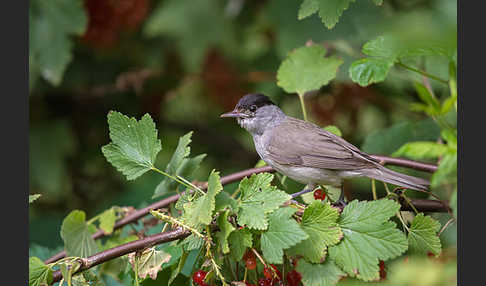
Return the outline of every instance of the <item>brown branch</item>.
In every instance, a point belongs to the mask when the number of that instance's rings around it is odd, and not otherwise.
[[[378,160],[381,164],[386,165],[391,165],[404,167],[427,172],[433,173],[438,170],[437,169],[437,165],[433,164],[425,163],[411,160],[400,158],[391,157],[379,155],[372,155],[370,156]]]
[[[148,214],[152,210],[161,208],[179,200],[179,195],[177,194],[158,201],[144,208],[137,210],[121,219],[114,224],[114,229],[118,229],[126,225],[137,221]],[[419,162],[400,158],[396,158],[378,155],[370,155],[374,158],[378,160],[383,164],[400,166],[430,172],[434,172],[438,169],[436,165]],[[222,186],[242,179],[243,178],[252,174],[256,174],[264,172],[276,172],[271,166],[264,166],[264,167],[248,169],[225,176],[221,178]],[[65,251],[62,251],[44,261],[46,264],[54,262],[66,256]],[[103,237],[106,235],[101,229],[91,236],[95,239]],[[207,182],[205,182],[201,185],[201,189],[205,190],[207,187]],[[440,210],[444,209],[443,204],[441,209]]]
[[[108,261],[115,258],[120,257],[129,253],[141,250],[159,244],[184,238],[190,235],[190,232],[181,228],[169,232],[159,233],[137,240],[117,246],[95,254],[84,259],[82,259],[83,263],[76,273],[86,270],[97,265]],[[62,277],[61,271],[59,270],[53,272],[53,283],[60,281]]]

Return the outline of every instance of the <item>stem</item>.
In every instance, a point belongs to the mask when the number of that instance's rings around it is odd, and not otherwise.
[[[413,210],[417,215],[419,213],[417,209],[415,207],[411,202],[411,201],[405,194],[404,192],[402,195],[402,196],[407,203]]]
[[[410,231],[406,224],[401,216],[401,215],[400,211],[397,211],[396,215],[399,219],[402,224],[407,231],[407,232],[411,232]]]
[[[444,84],[448,84],[449,83],[448,81],[433,75],[421,70],[408,66],[399,61],[397,64],[398,65],[404,68],[409,70],[420,74],[435,80],[440,82]]]
[[[300,102],[302,109],[303,117],[306,122],[307,120],[307,114],[305,106],[304,98],[304,94],[300,94],[300,93],[298,94],[300,101]]]
[[[192,184],[189,184],[183,181],[178,178],[171,175],[153,166],[150,169],[157,172],[179,183],[185,186],[190,189],[204,193],[201,189]]]
[[[372,193],[374,201],[375,200],[377,200],[377,196],[375,183],[375,179],[371,179],[372,189]]]

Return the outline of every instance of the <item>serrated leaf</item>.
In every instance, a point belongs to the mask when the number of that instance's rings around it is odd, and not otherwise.
[[[270,185],[270,183],[273,179],[273,174],[265,173],[261,173],[256,175],[254,173],[249,179],[246,178],[241,181],[239,186],[241,193],[237,219],[239,225],[261,230],[267,228],[268,224],[266,216],[292,197],[286,193],[279,190],[275,187]]]
[[[37,199],[42,195],[40,194],[35,194],[33,195],[29,195],[29,204],[36,200]]]
[[[337,223],[336,223],[340,213],[328,203],[323,204],[321,201],[316,201],[307,207],[302,216],[301,228],[308,234],[309,238],[292,247],[289,252],[291,253],[303,255],[306,260],[313,263],[319,263],[324,259],[326,250],[328,246],[331,246],[339,242],[343,235],[341,230]]]
[[[320,0],[319,7],[319,15],[321,19],[324,24],[328,29],[332,29],[336,25],[344,10],[348,9],[350,3],[356,0]]]
[[[217,236],[219,242],[219,246],[220,246],[223,253],[223,254],[227,254],[230,251],[228,243],[228,237],[235,229],[232,224],[228,222],[228,219],[229,211],[225,211],[224,213],[220,214],[220,215],[217,220],[217,224],[218,224],[220,230],[217,234],[216,236]]]
[[[289,93],[297,93],[302,95],[309,91],[316,90],[329,83],[329,81],[336,77],[337,69],[343,62],[342,60],[335,57],[324,57],[326,53],[326,49],[324,47],[317,45],[312,45],[299,48],[289,54],[287,58],[282,62],[277,72],[277,84]]]
[[[287,249],[308,238],[309,236],[302,229],[299,225],[291,216],[295,213],[295,209],[289,207],[280,208],[268,215],[269,224],[268,229],[261,234],[261,241],[260,239],[262,253],[265,259],[268,263],[272,263],[279,264],[283,263],[283,250]]]
[[[183,177],[187,180],[191,180],[194,172],[199,166],[203,159],[205,158],[206,154],[201,154],[192,158],[189,158],[190,153],[190,149],[189,145],[191,142],[191,137],[193,132],[192,131],[179,138],[178,146],[176,148],[166,168],[165,172],[171,175],[175,176],[177,175]],[[178,182],[166,177],[162,179],[162,180],[156,188],[154,194],[152,198],[163,196],[169,192],[174,191],[178,184]]]
[[[319,15],[321,19],[324,24],[328,29],[332,29],[339,20],[344,10],[348,9],[350,3],[356,0],[304,0],[299,10],[299,14],[298,19],[300,20],[313,14],[319,10]]]
[[[413,253],[428,254],[426,253],[430,251],[436,255],[439,255],[441,251],[441,245],[440,240],[437,234],[440,228],[440,223],[429,216],[425,216],[423,213],[419,213],[414,218],[409,229],[408,240],[409,246],[409,250]]]
[[[141,279],[145,279],[148,275],[151,279],[155,280],[157,277],[157,273],[162,269],[162,265],[167,262],[171,259],[171,255],[161,250],[155,250],[155,248],[147,248],[142,253],[136,254],[135,252],[128,254],[129,261],[133,268],[137,265],[138,267],[138,274]]]
[[[100,225],[98,226],[107,234],[109,234],[113,232],[114,226],[117,218],[115,210],[111,208],[102,213],[99,218]]]
[[[302,284],[305,286],[330,286],[334,285],[338,282],[340,278],[347,275],[338,268],[332,261],[328,260],[321,264],[316,264],[308,263],[304,260],[300,260],[297,265],[296,269],[302,276]]]
[[[232,211],[236,212],[238,208],[238,204],[236,200],[230,196],[227,192],[221,192],[216,195],[215,200],[215,212],[220,211],[225,209],[228,208]]]
[[[373,83],[381,82],[385,80],[391,67],[392,67],[394,63],[392,60],[385,58],[363,58],[352,63],[349,69],[349,74],[353,82],[357,83],[361,86],[367,86]]]
[[[39,258],[35,257],[30,257],[29,260],[29,286],[33,286],[50,285],[53,279],[52,271],[49,266],[48,266],[42,262]]]
[[[193,234],[191,234],[182,241],[182,245],[183,245],[185,251],[190,251],[196,249],[198,249],[202,247],[204,243],[204,240],[200,237]]]
[[[248,229],[244,228],[245,229],[238,229],[234,231],[229,235],[228,240],[230,247],[230,254],[233,258],[236,261],[240,261],[242,258],[247,248],[252,247],[252,235],[250,231]]]
[[[85,220],[85,212],[78,210],[74,210],[64,219],[61,228],[60,235],[64,242],[65,249],[68,256],[75,256],[85,258],[92,255],[98,251],[98,247],[94,240],[91,236],[97,229],[92,225],[88,225]]]
[[[213,169],[208,179],[208,188],[206,194],[205,194],[198,198],[193,202],[189,202],[184,205],[184,215],[185,223],[190,226],[195,227],[201,224],[206,225],[210,225],[212,218],[212,214],[215,208],[215,197],[223,188],[220,179],[219,173],[214,170]]]
[[[87,17],[83,5],[83,1],[79,0],[51,1],[39,1],[37,0],[29,2],[29,74],[35,78],[30,78],[31,82],[36,82],[36,77],[40,75],[52,85],[57,86],[61,83],[63,75],[68,65],[72,59],[73,36],[78,36],[83,34],[87,26]]]
[[[317,12],[319,8],[319,4],[317,1],[313,0],[304,0],[301,5],[298,12],[298,19],[301,20]]]
[[[448,148],[446,145],[434,142],[420,141],[418,142],[410,142],[405,144],[392,154],[392,156],[397,157],[405,157],[416,160],[427,159],[435,159],[441,156],[447,152]]]
[[[127,180],[133,180],[140,176],[152,168],[158,153],[161,149],[161,142],[157,137],[157,130],[153,121],[149,114],[145,114],[139,122],[134,118],[130,118],[116,111],[110,111],[108,114],[108,120],[110,135],[112,142],[102,147],[102,151],[107,160],[119,171],[123,173],[127,178]]]
[[[340,243],[329,248],[329,254],[331,259],[352,277],[356,277],[365,281],[370,281],[379,278],[379,269],[378,264],[379,260],[387,260],[396,257],[406,251],[408,247],[407,241],[405,235],[397,228],[395,223],[387,220],[399,210],[400,205],[392,200],[384,199],[368,202],[364,201],[360,202],[354,200],[345,207],[338,222],[343,232],[344,236]]]

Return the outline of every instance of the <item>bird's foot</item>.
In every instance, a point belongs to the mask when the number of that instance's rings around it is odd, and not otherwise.
[[[311,192],[314,190],[315,186],[314,184],[309,184],[305,186],[304,189],[298,192],[291,194],[292,199],[296,198],[297,197],[306,193]]]

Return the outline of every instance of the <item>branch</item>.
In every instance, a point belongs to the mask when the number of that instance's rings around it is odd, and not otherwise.
[[[152,210],[158,209],[166,206],[178,200],[180,195],[176,194],[156,202],[144,208],[135,211],[116,222],[114,226],[114,230],[122,227],[126,225],[137,221],[148,214]],[[374,158],[380,161],[380,163],[386,165],[385,164],[405,167],[428,172],[434,172],[437,170],[437,166],[433,164],[429,164],[411,160],[390,157],[378,155],[370,155]],[[264,166],[264,167],[248,169],[225,176],[221,178],[221,184],[224,185],[241,180],[243,178],[252,174],[256,174],[264,172],[276,172],[271,166]],[[54,262],[66,256],[66,251],[61,251],[43,262],[47,264]],[[106,234],[101,230],[99,230],[92,235],[93,239],[97,239],[105,236]],[[207,182],[205,182],[200,186],[203,190],[207,189]],[[433,211],[431,210],[422,210],[425,211]],[[443,204],[442,207],[444,209]]]
[[[169,232],[159,233],[137,240],[117,246],[113,248],[97,253],[82,260],[83,262],[81,266],[74,274],[91,268],[97,265],[122,256],[132,252],[138,251],[159,244],[184,238],[190,235],[190,231],[185,230],[181,228]],[[61,271],[59,270],[53,272],[53,283],[60,281],[62,277]]]

